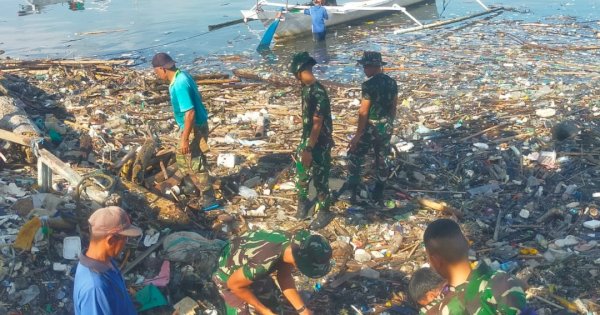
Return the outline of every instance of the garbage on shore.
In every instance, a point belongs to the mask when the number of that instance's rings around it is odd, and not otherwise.
[[[312,309],[332,310],[330,314],[383,313],[394,305],[412,306],[405,293],[410,275],[427,262],[420,237],[427,223],[441,216],[452,216],[460,222],[472,243],[472,260],[487,260],[491,266],[512,273],[529,284],[530,303],[542,314],[554,314],[562,309],[582,314],[600,311],[600,246],[600,149],[600,85],[600,49],[584,40],[596,33],[599,26],[570,20],[535,24],[492,20],[475,22],[382,51],[400,85],[399,111],[393,140],[394,150],[384,209],[365,202],[359,207],[340,200],[333,207],[339,216],[322,232],[333,244],[336,266],[326,278],[318,281],[296,277]],[[119,262],[135,297],[159,296],[161,303],[148,312],[171,314],[175,305],[186,314],[211,314],[219,308],[220,299],[200,258],[171,256],[165,244],[177,233],[190,232],[189,236],[223,240],[252,228],[291,229],[307,225],[292,219],[296,204],[291,155],[300,138],[299,88],[293,78],[272,72],[266,77],[264,68],[232,69],[230,73],[196,74],[210,117],[210,182],[221,202],[208,208],[192,198],[192,188],[179,178],[173,159],[177,136],[165,84],[158,82],[150,71],[126,68],[126,61],[22,61],[6,59],[0,61],[0,94],[8,108],[22,107],[18,114],[31,126],[29,135],[10,128],[15,123],[2,121],[1,129],[15,132],[1,138],[13,137],[0,148],[0,282],[0,311],[28,314],[60,313],[72,310],[72,278],[77,256],[88,241],[86,217],[101,204],[121,204],[144,231],[144,236],[128,245]],[[345,148],[355,128],[359,82],[338,84],[325,80],[332,99],[335,141],[332,189],[346,177]],[[67,171],[82,177],[79,183],[55,174],[47,192],[41,192],[36,166],[24,160],[37,156],[26,150],[33,142],[59,159]],[[540,44],[556,31],[562,36],[580,35],[568,45]],[[368,197],[371,186],[363,186],[361,196]],[[94,191],[110,192],[95,196]]]

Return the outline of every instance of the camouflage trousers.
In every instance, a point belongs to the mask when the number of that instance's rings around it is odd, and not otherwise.
[[[184,176],[190,176],[191,179],[196,187],[205,186],[208,180],[206,156],[202,150],[207,151],[208,149],[207,140],[209,131],[208,128],[208,123],[201,126],[194,126],[192,131],[190,145],[190,154],[181,154],[180,149],[181,143],[178,144],[176,155],[176,164],[178,168]]]
[[[377,182],[382,185],[387,179],[389,171],[387,165],[387,161],[391,148],[390,143],[392,128],[390,121],[384,121],[382,122],[369,122],[363,135],[360,139],[358,144],[355,150],[347,154],[349,178],[348,181],[351,186],[356,186],[360,184],[361,174],[361,168],[365,157],[372,147],[375,159],[375,165],[377,169],[376,176]]]
[[[305,169],[301,162],[301,156],[306,146],[307,140],[303,140],[296,151],[296,185],[299,200],[308,200],[309,184],[311,179],[316,189],[318,199],[315,210],[315,213],[321,210],[329,210],[331,202],[329,187],[329,179],[331,164],[331,147],[315,147],[312,151],[312,155],[313,159],[312,164],[309,169]]]

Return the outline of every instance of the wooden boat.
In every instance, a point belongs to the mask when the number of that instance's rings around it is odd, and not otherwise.
[[[304,14],[304,10],[310,6],[271,2],[264,0],[259,0],[256,5],[249,10],[242,10],[242,14],[245,20],[257,19],[262,21],[266,24],[275,19],[281,11],[283,15],[275,34],[278,38],[295,36],[311,32],[312,25],[310,16]],[[358,1],[348,2],[334,6],[324,6],[328,13],[329,18],[326,22],[327,27],[337,25],[362,19],[387,12],[400,11],[406,12],[405,7],[421,3],[427,2],[427,0],[368,0],[364,1]],[[416,19],[416,23],[420,24]]]

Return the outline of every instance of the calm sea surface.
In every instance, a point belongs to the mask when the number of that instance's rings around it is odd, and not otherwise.
[[[184,63],[190,63],[194,60],[215,56],[240,54],[251,58],[262,59],[254,50],[265,28],[261,22],[255,21],[209,32],[207,26],[241,18],[240,10],[250,8],[256,1],[250,0],[88,0],[78,2],[57,0],[0,0],[0,50],[5,51],[5,55],[22,58],[38,58],[42,57],[59,58],[87,57],[110,58],[126,56],[138,57],[141,62],[158,51],[168,51]],[[583,21],[600,21],[600,0],[482,0],[487,4],[506,5],[518,10],[502,14],[502,18],[517,19],[528,21],[540,21],[555,17],[568,16]],[[430,4],[410,9],[423,20],[457,17],[482,10],[475,0],[433,0]],[[361,37],[360,28],[344,26],[331,30],[327,43],[329,49],[335,49],[350,37]],[[410,26],[409,20],[400,15],[393,15],[373,22],[363,21],[361,28],[385,26],[396,24]],[[274,47],[275,52],[291,45],[295,49],[303,49],[305,45],[312,45],[310,38],[301,38],[290,44]]]

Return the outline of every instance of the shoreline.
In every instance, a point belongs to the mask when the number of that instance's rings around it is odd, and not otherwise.
[[[481,19],[424,35],[416,34],[405,43],[383,38],[380,43],[385,62],[389,60],[389,74],[398,80],[400,96],[395,133],[394,175],[385,196],[394,205],[388,209],[352,207],[341,201],[333,207],[339,216],[321,233],[333,243],[337,265],[317,292],[314,281],[299,277],[300,286],[310,297],[310,307],[352,313],[352,307],[381,309],[390,299],[403,305],[408,276],[427,260],[419,243],[426,223],[445,215],[446,207],[461,210],[465,217],[459,221],[467,233],[479,258],[519,264],[514,273],[531,281],[530,294],[560,303],[546,288],[556,284],[559,295],[573,301],[580,299],[586,308],[597,311],[597,276],[575,266],[596,267],[600,254],[596,245],[586,251],[575,247],[592,244],[591,231],[581,225],[594,217],[590,209],[600,202],[593,194],[600,191],[600,85],[600,49],[596,37],[600,26],[575,23],[549,27],[545,24]],[[182,225],[162,221],[153,208],[127,209],[145,230],[185,229],[224,239],[256,227],[292,229],[303,225],[290,218],[295,209],[295,193],[285,187],[292,181],[289,163],[299,137],[299,87],[281,64],[270,67],[259,65],[245,70],[235,64],[243,59],[221,61],[223,67],[236,74],[194,71],[209,113],[211,151],[209,158],[214,187],[227,202],[222,210],[202,212],[184,211],[190,221]],[[109,169],[128,153],[144,143],[146,122],[152,121],[162,141],[158,156],[166,156],[176,143],[166,84],[157,82],[150,69],[127,69],[106,61],[83,63],[75,61],[23,62],[35,69],[5,72],[5,60],[0,60],[0,83],[11,97],[21,98],[30,119],[38,125],[47,139],[53,127],[63,138],[50,145],[50,151],[83,175],[102,169],[116,177]],[[356,75],[348,82],[335,79],[350,63],[359,44],[339,59],[347,63],[317,67],[317,78],[327,80],[334,117],[333,179],[345,179],[345,146],[356,125],[361,76]],[[36,308],[49,304],[68,309],[70,296],[57,302],[53,289],[33,278],[33,271],[57,261],[74,266],[45,247],[38,253],[25,253],[15,258],[29,268],[12,271],[5,279],[28,278],[47,293],[31,303]],[[28,195],[37,195],[35,165],[23,163],[20,152],[0,150],[9,160],[1,174],[4,181],[14,183]],[[139,277],[152,278],[161,262],[159,255],[135,267],[126,277],[129,285]],[[185,281],[170,283],[171,305],[194,292],[194,284]],[[55,176],[56,194],[65,204],[71,204],[72,185]],[[255,138],[256,119],[260,112],[269,119],[265,138]],[[79,235],[72,225],[65,229],[56,228],[51,244],[60,244],[64,236]],[[556,127],[571,122],[577,131],[560,142],[556,137]],[[405,241],[399,252],[388,257],[386,251],[400,229]],[[234,169],[217,165],[219,154],[235,154],[239,159]],[[155,164],[147,171],[154,182],[147,183],[148,191],[160,183],[161,168]],[[4,222],[3,229],[18,230],[27,219],[25,215]],[[246,201],[235,192],[245,184],[260,197]],[[367,250],[371,258],[362,262],[355,260],[353,246]],[[561,247],[554,243],[571,234],[579,239],[576,245]],[[57,272],[47,277],[70,289],[69,278]],[[208,309],[220,302],[213,296],[196,293]],[[130,261],[147,249],[142,243],[130,246]],[[24,309],[5,291],[0,298],[10,303],[8,309]],[[536,248],[540,254],[531,258],[518,253],[519,247]],[[21,213],[3,199],[0,208],[7,214]],[[376,269],[378,277],[361,277],[360,269]],[[533,298],[530,302],[538,308],[557,309]],[[247,214],[261,206],[266,206],[264,217]],[[176,202],[169,196],[154,192],[170,206]],[[189,263],[178,265],[172,272],[180,274]],[[84,134],[90,136],[91,146],[82,146]],[[74,212],[67,207],[58,209],[66,216]],[[557,44],[558,39],[573,38],[568,44]],[[428,197],[434,204],[417,202]],[[172,174],[167,161],[166,172]]]

